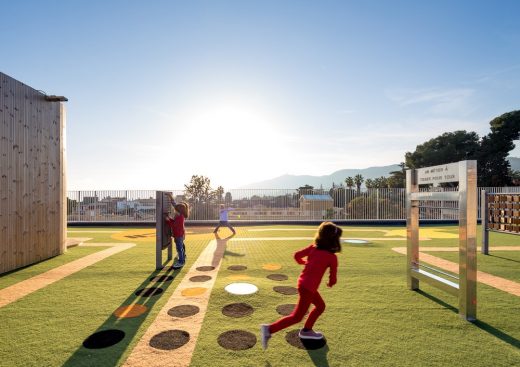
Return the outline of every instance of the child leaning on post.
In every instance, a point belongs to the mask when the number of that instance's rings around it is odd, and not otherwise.
[[[183,202],[178,204],[174,200],[172,194],[166,193],[169,198],[174,209],[174,214],[172,219],[167,213],[165,218],[165,222],[169,225],[172,230],[174,240],[176,247],[177,255],[177,259],[172,266],[175,270],[183,267],[185,263],[186,258],[185,243],[184,245],[185,237],[185,219],[187,219],[189,215],[189,208],[187,204]]]

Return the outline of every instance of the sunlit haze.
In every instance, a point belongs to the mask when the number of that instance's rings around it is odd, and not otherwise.
[[[516,1],[260,1],[35,1],[21,0],[2,3],[1,41],[1,71],[39,90],[67,97],[67,169],[69,190],[108,189],[182,189],[194,174],[210,177],[213,188],[222,184],[226,190],[287,174],[324,175],[343,169],[396,164],[404,160],[404,154],[425,141],[452,130],[472,130],[482,136],[489,132],[489,120],[503,113],[520,108],[520,2]],[[520,156],[520,147],[510,155]]]

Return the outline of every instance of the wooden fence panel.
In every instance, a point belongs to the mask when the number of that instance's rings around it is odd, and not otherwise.
[[[64,105],[60,102],[48,101],[44,94],[4,74],[0,73],[0,205],[0,273],[2,273],[46,259],[63,253],[66,248],[66,224],[64,212],[65,190],[64,138],[65,116]]]

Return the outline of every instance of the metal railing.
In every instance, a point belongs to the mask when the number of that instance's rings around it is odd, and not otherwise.
[[[341,188],[298,191],[293,189],[242,189],[230,190],[217,197],[211,194],[204,197],[191,197],[183,190],[172,190],[177,202],[184,201],[189,203],[191,213],[188,222],[218,221],[220,204],[235,209],[228,214],[231,221],[292,221],[296,222],[325,220],[360,221],[405,221],[405,204],[406,194],[404,188],[358,189]],[[148,223],[155,222],[155,190],[94,190],[92,191],[68,191],[67,196],[67,223]],[[442,221],[457,219],[457,202],[429,202],[421,210],[421,219]],[[520,187],[485,187],[478,190],[484,189],[491,193],[515,192],[520,193]],[[478,215],[480,219],[480,195],[478,195]],[[444,191],[456,190],[456,188],[445,188]]]

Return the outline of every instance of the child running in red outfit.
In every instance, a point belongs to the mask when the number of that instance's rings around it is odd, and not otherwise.
[[[299,337],[303,339],[323,339],[323,333],[313,331],[314,324],[318,318],[325,310],[325,303],[318,291],[318,289],[325,271],[329,268],[329,280],[326,286],[331,287],[335,285],[337,281],[337,272],[338,262],[336,253],[341,251],[341,247],[340,238],[343,230],[331,222],[323,222],[319,227],[313,244],[296,252],[294,255],[296,262],[305,266],[299,278],[297,283],[299,298],[297,305],[291,314],[278,320],[271,324],[265,324],[261,325],[260,330],[262,346],[266,350],[268,341],[272,334],[297,323],[301,321],[312,303],[314,306],[305,323],[304,328],[300,330]]]

